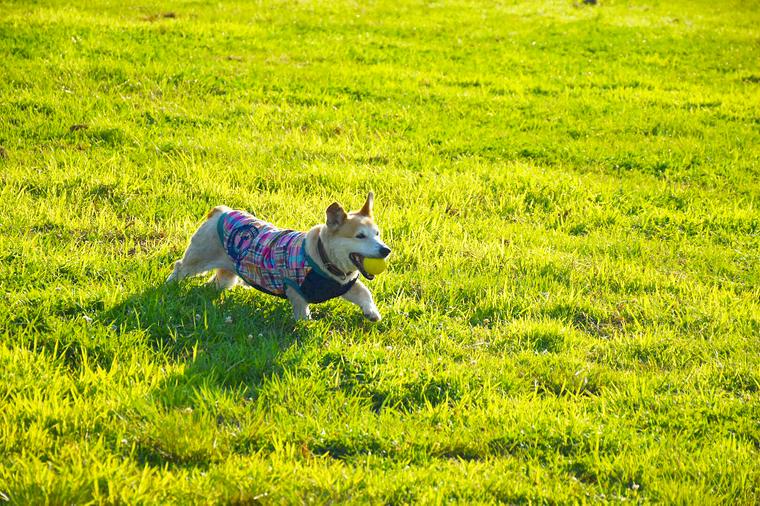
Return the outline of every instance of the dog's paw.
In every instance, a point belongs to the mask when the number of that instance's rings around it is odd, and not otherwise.
[[[377,309],[373,309],[369,311],[364,313],[365,318],[373,322],[377,322],[381,320],[383,318],[382,317]]]

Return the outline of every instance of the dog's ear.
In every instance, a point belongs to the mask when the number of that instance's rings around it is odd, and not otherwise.
[[[326,213],[326,223],[329,229],[335,229],[341,226],[345,222],[347,215],[344,209],[336,201],[327,208]]]
[[[369,217],[372,217],[372,210],[374,198],[374,192],[370,191],[364,204],[362,208],[358,212],[358,214]]]

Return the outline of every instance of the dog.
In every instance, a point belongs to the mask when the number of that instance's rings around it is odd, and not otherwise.
[[[375,277],[363,267],[364,258],[387,258],[392,250],[381,240],[379,230],[373,219],[374,194],[370,192],[360,210],[348,213],[335,201],[326,210],[326,222],[313,227],[307,232],[281,229],[246,212],[223,206],[214,207],[208,214],[206,220],[193,235],[182,259],[176,262],[167,282],[176,282],[191,276],[214,271],[209,283],[221,290],[228,289],[242,283],[268,294],[288,299],[292,305],[294,318],[298,320],[310,319],[309,304],[341,297],[359,306],[368,320],[378,322],[381,316],[369,290],[359,279],[360,274],[370,281]]]

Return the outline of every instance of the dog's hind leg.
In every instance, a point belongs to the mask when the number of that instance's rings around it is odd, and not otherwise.
[[[234,287],[238,283],[239,279],[237,275],[233,272],[225,269],[219,268],[214,273],[207,283],[212,284],[219,290],[226,290]]]
[[[186,275],[183,268],[183,264],[182,260],[179,260],[174,263],[174,268],[172,272],[166,280],[166,284],[167,283],[177,282],[186,277]]]
[[[210,212],[207,219],[193,235],[182,259],[175,262],[172,274],[168,277],[167,282],[176,282],[188,277],[193,276],[216,269],[222,269],[233,273],[236,267],[226,254],[217,234],[217,223],[221,215],[227,208],[217,207]]]

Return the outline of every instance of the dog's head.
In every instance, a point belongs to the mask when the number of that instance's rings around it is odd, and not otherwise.
[[[373,219],[372,211],[374,194],[370,192],[362,208],[358,211],[348,213],[336,202],[331,204],[326,211],[326,224],[324,238],[325,245],[334,263],[344,271],[349,272],[358,269],[364,277],[371,280],[374,276],[366,272],[363,265],[364,258],[385,258],[391,253],[391,249],[381,240],[379,230]]]

